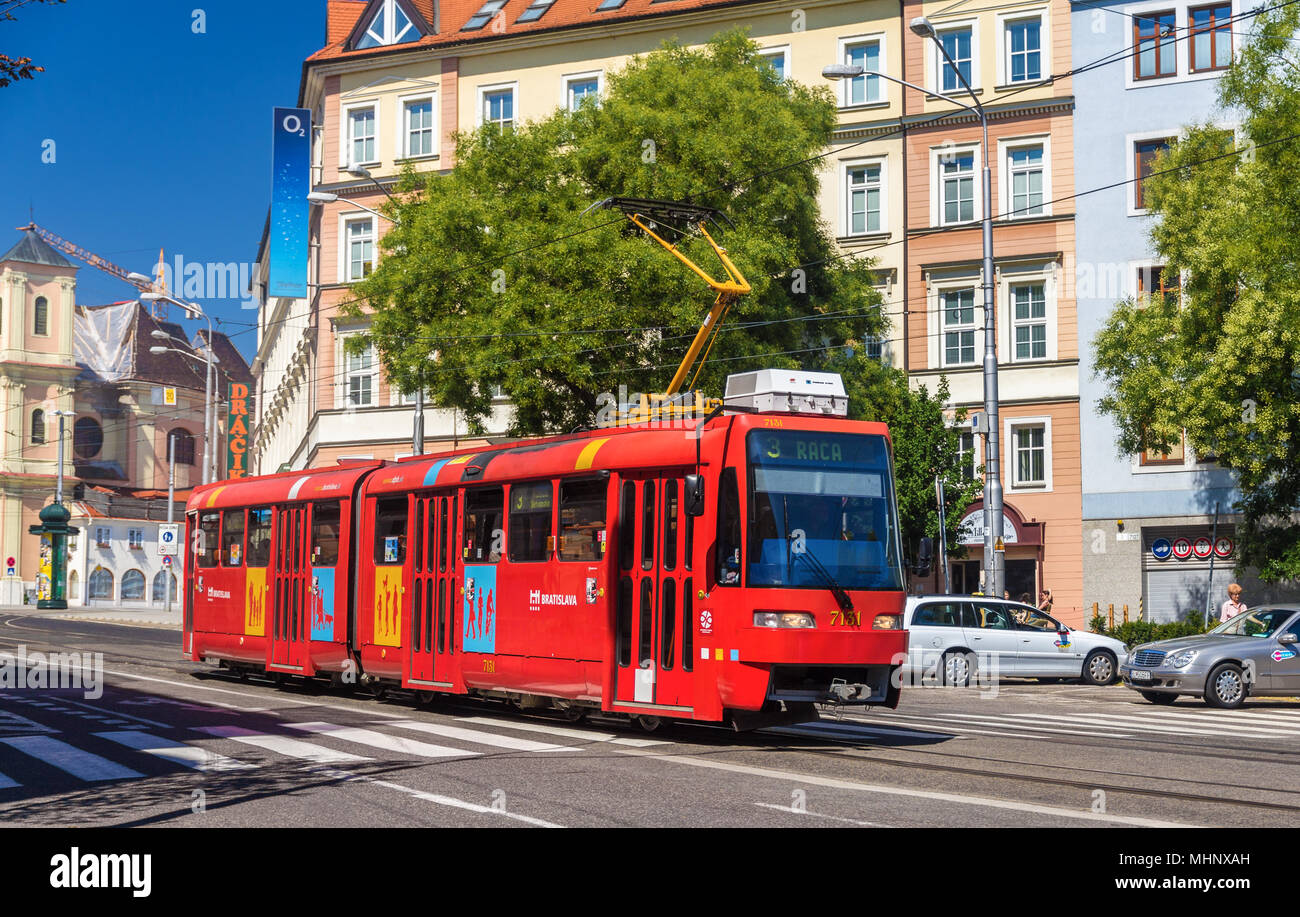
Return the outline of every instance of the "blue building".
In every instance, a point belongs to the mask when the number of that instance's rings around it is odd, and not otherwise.
[[[1115,606],[1117,617],[1125,603],[1135,618],[1140,600],[1148,619],[1170,620],[1211,603],[1217,611],[1232,580],[1243,585],[1248,606],[1279,598],[1284,592],[1261,585],[1250,570],[1237,570],[1233,477],[1209,456],[1197,455],[1185,442],[1168,454],[1120,455],[1113,422],[1096,407],[1106,388],[1092,372],[1094,339],[1118,300],[1178,289],[1179,279],[1163,269],[1149,236],[1152,219],[1144,206],[1142,177],[1150,173],[1156,156],[1190,124],[1211,122],[1225,128],[1236,128],[1236,116],[1218,105],[1218,79],[1247,35],[1252,18],[1232,19],[1249,10],[1239,1],[1104,2],[1077,0],[1071,3],[1073,69],[1105,59],[1112,61],[1073,77],[1075,104],[1076,257],[1075,276],[1080,352],[1083,567],[1085,602]],[[1091,193],[1084,193],[1125,179],[1126,183]]]

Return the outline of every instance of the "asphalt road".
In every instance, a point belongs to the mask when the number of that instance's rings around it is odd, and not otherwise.
[[[825,714],[821,723],[745,734],[693,725],[668,726],[650,735],[613,719],[572,723],[473,700],[451,699],[423,708],[402,691],[381,699],[238,679],[181,659],[177,631],[10,614],[0,615],[0,652],[102,651],[106,681],[101,698],[86,698],[84,690],[0,690],[0,824],[54,826],[547,826],[926,827],[1291,826],[1300,814],[1300,704],[1287,700],[1250,701],[1238,711],[1217,711],[1189,698],[1158,709],[1125,688],[1006,681],[997,690],[912,688],[898,710]]]

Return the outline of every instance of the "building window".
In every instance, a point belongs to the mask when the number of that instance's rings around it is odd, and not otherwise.
[[[1161,152],[1169,150],[1172,143],[1172,138],[1161,138],[1157,139],[1140,141],[1135,143],[1134,151],[1135,161],[1134,203],[1135,209],[1141,210],[1146,208],[1144,188],[1144,181],[1156,170],[1155,166],[1157,158]]]
[[[779,79],[783,81],[789,77],[789,48],[779,48],[759,51],[758,56],[769,63],[775,70]]]
[[[846,169],[847,211],[847,235],[855,235],[880,231],[882,227],[881,209],[882,201],[881,164],[849,165]]]
[[[142,550],[144,547],[144,530],[139,528],[128,528],[128,549]]]
[[[87,417],[77,419],[74,425],[73,436],[73,450],[76,456],[85,460],[93,459],[101,452],[104,440],[103,429],[95,419]]]
[[[1036,18],[1008,22],[1005,27],[1007,60],[1006,75],[1009,83],[1036,81],[1042,79],[1041,48],[1041,18]]]
[[[376,115],[374,107],[352,109],[348,113],[348,126],[351,157],[349,164],[358,164],[376,162]]]
[[[1011,295],[1013,306],[1013,326],[1015,361],[1043,359],[1047,357],[1047,334],[1045,285],[1041,283],[1011,285]]]
[[[974,154],[970,152],[958,154],[948,154],[941,160],[940,189],[940,207],[942,224],[954,224],[975,220],[974,201]]]
[[[396,0],[385,0],[356,45],[356,49],[362,49],[408,42],[416,40],[420,35]]]
[[[175,603],[177,596],[177,581],[175,576],[165,569],[159,571],[154,577],[152,583],[152,601],[156,603],[163,603],[167,601],[168,582],[170,579],[170,599]]]
[[[482,111],[483,123],[495,125],[499,130],[504,131],[512,130],[513,122],[514,92],[513,88],[508,88],[484,92],[482,96]]]
[[[1158,265],[1139,268],[1137,278],[1137,291],[1139,300],[1148,300],[1156,296],[1179,296],[1181,288],[1180,278],[1177,272],[1167,270],[1165,266]]]
[[[1172,76],[1177,73],[1176,50],[1175,13],[1171,11],[1143,14],[1134,16],[1135,66],[1135,79],[1147,79]]]
[[[43,445],[45,442],[45,415],[43,410],[37,409],[32,412],[31,419],[31,435],[30,440],[32,445]]]
[[[845,107],[874,103],[882,100],[881,94],[880,77],[872,74],[881,70],[881,48],[879,40],[845,45],[845,64],[863,67],[864,74],[844,81],[844,98],[843,103]]]
[[[102,526],[95,527],[95,535],[97,547],[109,547],[111,544],[111,528]]]
[[[556,0],[534,0],[516,19],[516,23],[522,23],[535,21],[540,19],[551,7]]]
[[[409,157],[431,156],[434,150],[433,105],[432,97],[423,99],[407,101],[404,106],[405,155]]]
[[[944,341],[943,366],[969,365],[975,363],[975,339],[974,288],[946,291],[941,294],[941,305]]]
[[[175,464],[193,466],[195,462],[195,441],[193,436],[186,430],[178,428],[172,430],[169,434],[172,457]]]
[[[1231,4],[1194,8],[1189,11],[1191,35],[1191,57],[1190,68],[1192,72],[1201,72],[1226,69],[1232,61],[1232,51]]]
[[[354,407],[369,406],[375,403],[375,374],[373,345],[369,345],[359,353],[346,352],[346,380],[348,405]]]
[[[1011,200],[1010,218],[1037,216],[1044,214],[1044,184],[1043,147],[1038,145],[1012,149],[1008,153],[1007,162]]]
[[[940,54],[940,84],[942,92],[951,92],[964,89],[966,85],[971,85],[973,53],[971,26],[939,32],[939,37],[951,63]]]
[[[585,100],[590,99],[592,104],[596,104],[599,98],[600,82],[598,75],[581,75],[567,78],[565,82],[566,108],[573,113],[578,110]]]
[[[130,570],[123,575],[121,585],[121,601],[143,601],[145,592],[145,575],[139,570]]]
[[[1014,473],[1014,484],[1018,487],[1038,487],[1046,485],[1046,433],[1044,424],[1012,426],[1013,445],[1015,456]]]
[[[878,362],[884,362],[884,338],[874,335],[870,335],[865,338],[864,343],[867,358]]]
[[[461,31],[474,31],[482,28],[498,14],[506,4],[506,0],[487,0],[462,28]]]
[[[88,599],[101,599],[112,600],[114,579],[112,572],[101,567],[93,571],[88,578]]]
[[[1186,436],[1184,431],[1180,436],[1179,440],[1171,449],[1169,453],[1165,454],[1154,448],[1145,450],[1139,457],[1139,462],[1142,467],[1159,466],[1184,466],[1186,457]]]
[[[48,336],[48,303],[46,297],[36,297],[34,304],[34,310],[33,333],[39,336]]]
[[[347,220],[345,224],[345,232],[347,259],[347,281],[356,281],[366,278],[374,270],[374,226],[372,218]]]
[[[976,476],[975,434],[971,432],[958,432],[958,457],[961,479],[966,480],[974,480]]]

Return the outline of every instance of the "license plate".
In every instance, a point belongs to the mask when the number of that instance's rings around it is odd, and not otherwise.
[[[1152,677],[1151,672],[1143,670],[1134,670],[1129,674],[1132,681],[1150,681]]]

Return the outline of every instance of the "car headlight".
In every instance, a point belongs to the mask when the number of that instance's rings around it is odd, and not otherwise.
[[[1196,657],[1198,653],[1194,650],[1185,650],[1171,655],[1166,660],[1167,664],[1175,668],[1182,668],[1188,666]]]
[[[815,620],[811,614],[802,612],[788,612],[754,611],[753,623],[757,627],[782,628],[815,628]]]

